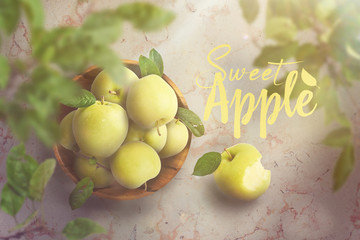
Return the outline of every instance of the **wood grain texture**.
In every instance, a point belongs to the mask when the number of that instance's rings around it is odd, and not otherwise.
[[[178,154],[172,157],[161,159],[162,168],[159,174],[156,178],[152,179],[147,182],[147,190],[145,191],[144,185],[137,189],[127,189],[116,183],[108,187],[94,190],[93,194],[99,197],[104,198],[118,200],[129,200],[141,198],[149,195],[164,187],[178,173],[187,157],[190,147],[192,134],[189,131],[189,138],[186,147]],[[53,146],[53,148],[57,161],[65,173],[76,183],[79,181],[73,169],[73,163],[76,157],[75,153],[64,148],[60,145]],[[74,81],[78,82],[85,89],[89,90],[93,81],[101,70],[102,69],[92,66],[87,69],[84,73],[74,77]],[[164,74],[162,77],[174,90],[178,99],[178,106],[188,108],[188,106],[185,99],[180,91],[170,78]],[[125,66],[131,69],[140,77],[140,70],[137,61],[129,60],[123,60]],[[67,114],[75,109],[68,107],[62,105],[59,116],[59,122]]]

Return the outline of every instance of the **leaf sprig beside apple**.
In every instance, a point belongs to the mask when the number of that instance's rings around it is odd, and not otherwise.
[[[205,153],[202,157],[198,159],[193,172],[193,175],[198,176],[205,176],[211,174],[213,174],[216,183],[220,190],[226,194],[232,197],[244,200],[252,200],[261,196],[269,187],[271,178],[271,172],[263,167],[260,161],[262,156],[258,150],[251,144],[240,143],[225,149],[221,154],[217,152],[211,152]]]
[[[149,58],[140,55],[139,64],[141,75],[140,80],[134,72],[123,66],[122,85],[115,83],[105,69],[98,74],[91,85],[91,92],[82,89],[81,95],[73,99],[64,99],[62,103],[69,106],[78,108],[65,116],[60,123],[61,138],[60,143],[63,147],[74,152],[78,156],[73,164],[74,171],[79,179],[87,179],[79,182],[77,186],[73,191],[69,200],[73,209],[80,207],[87,199],[94,188],[101,188],[109,186],[115,181],[124,187],[130,189],[134,189],[144,186],[146,192],[146,182],[156,177],[161,169],[161,159],[167,158],[176,155],[184,149],[189,139],[189,130],[196,136],[204,135],[204,127],[199,117],[190,110],[178,106],[178,100],[174,90],[162,77],[163,73],[163,61],[161,56],[156,50],[152,48]]]

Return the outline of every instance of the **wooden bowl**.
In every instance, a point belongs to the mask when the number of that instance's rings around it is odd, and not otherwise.
[[[108,187],[104,188],[94,189],[93,194],[99,197],[117,200],[128,200],[141,198],[150,195],[163,187],[176,175],[182,166],[187,156],[191,142],[191,135],[189,131],[189,137],[188,142],[184,150],[183,150],[178,154],[172,157],[161,159],[161,170],[159,174],[156,178],[147,181],[147,187],[146,191],[144,185],[136,189],[127,189],[116,183]],[[53,148],[57,161],[65,173],[76,183],[79,181],[73,169],[73,163],[77,156],[73,152],[66,149],[60,145],[53,146]],[[85,89],[89,90],[93,81],[101,70],[100,68],[94,66],[89,68],[82,74],[75,76],[73,80],[77,82]],[[178,106],[185,108],[188,108],[187,104],[182,94],[175,84],[171,81],[169,77],[164,74],[162,77],[174,90],[178,99]],[[124,60],[124,65],[135,72],[140,77],[140,70],[137,61],[128,60]],[[68,113],[75,109],[62,105],[60,110],[59,121]]]

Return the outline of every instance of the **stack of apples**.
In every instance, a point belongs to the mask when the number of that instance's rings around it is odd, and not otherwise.
[[[146,189],[146,182],[159,174],[161,167],[161,160],[175,155],[182,151],[187,144],[189,136],[187,127],[179,120],[175,118],[178,108],[177,96],[171,86],[159,76],[153,74],[140,78],[131,70],[124,66],[123,85],[117,85],[105,71],[100,72],[91,85],[91,91],[97,99],[96,103],[90,106],[77,109],[67,114],[60,123],[61,138],[60,143],[63,147],[76,153],[77,157],[73,164],[74,170],[78,178],[90,177],[93,181],[95,188],[104,188],[116,182],[128,189],[136,189],[143,185]]]

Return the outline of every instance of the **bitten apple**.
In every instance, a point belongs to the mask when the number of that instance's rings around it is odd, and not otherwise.
[[[271,172],[263,167],[260,161],[262,156],[256,148],[249,144],[240,143],[226,149],[221,155],[222,159],[220,164],[214,173],[215,182],[224,193],[236,198],[247,200],[255,199],[262,195],[269,187],[271,176]]]
[[[96,101],[96,103],[86,108],[79,108],[75,113],[72,126],[75,139],[82,153],[88,156],[94,157],[97,159],[103,159],[108,157],[114,153],[118,149],[125,139],[128,129],[128,120],[126,112],[120,105],[104,101]]]
[[[174,117],[177,111],[178,105],[177,97],[173,89],[158,75],[151,74],[140,79],[132,84],[129,89],[126,102],[126,108],[130,119],[132,119],[135,123],[144,128],[151,128],[163,125],[171,121]]]

